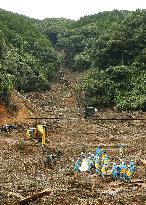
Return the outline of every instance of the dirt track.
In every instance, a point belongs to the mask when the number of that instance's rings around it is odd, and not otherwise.
[[[139,159],[146,159],[146,121],[105,121],[86,119],[81,118],[77,104],[73,87],[80,77],[68,71],[64,71],[59,82],[53,85],[50,92],[40,93],[30,93],[24,96],[18,95],[15,100],[21,104],[21,108],[15,119],[9,119],[8,123],[16,122],[18,129],[13,131],[8,134],[0,134],[0,180],[1,184],[0,193],[0,204],[11,205],[23,198],[45,189],[51,189],[52,193],[39,199],[31,204],[36,205],[40,204],[49,205],[64,205],[69,204],[73,205],[78,204],[85,205],[89,204],[96,205],[107,205],[111,204],[118,205],[142,205],[146,204],[146,173],[142,164]],[[132,158],[136,162],[137,168],[131,183],[124,183],[120,181],[113,182],[110,176],[104,179],[94,174],[81,173],[75,174],[72,167],[82,150],[89,152],[94,153],[97,145],[108,148],[109,160],[119,162],[118,147],[119,143],[124,145],[124,161],[127,162]],[[44,149],[49,153],[55,153],[60,149],[62,152],[62,157],[51,167],[45,167],[42,149],[41,145],[34,141],[26,141],[24,137],[26,127],[35,125],[35,121],[25,120],[23,118],[31,115],[31,116],[61,117],[66,118],[76,118],[78,119],[50,120],[46,121],[50,124],[49,138],[48,143]],[[96,117],[101,118],[145,118],[146,116],[144,113],[117,113],[110,110],[105,110],[96,112]],[[7,123],[5,119],[1,123]]]

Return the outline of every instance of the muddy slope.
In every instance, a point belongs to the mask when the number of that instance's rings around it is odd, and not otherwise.
[[[69,204],[94,205],[142,205],[146,204],[146,173],[143,165],[139,158],[146,159],[146,121],[139,120],[127,121],[123,120],[105,121],[88,119],[86,120],[81,117],[82,110],[78,106],[74,89],[76,82],[80,79],[79,75],[67,70],[63,70],[60,75],[60,79],[57,83],[53,85],[50,91],[43,93],[31,93],[21,96],[16,100],[23,109],[19,109],[20,114],[16,115],[17,120],[10,121],[17,124],[17,130],[13,130],[9,133],[0,133],[0,204],[5,205],[18,204],[17,202],[28,196],[46,189],[51,189],[51,194],[44,196],[30,204],[35,205],[41,204],[48,205],[71,205]],[[81,151],[94,153],[97,145],[101,145],[104,149],[106,147],[111,161],[119,162],[118,144],[123,144],[124,148],[124,156],[123,160],[127,162],[132,158],[136,163],[137,168],[131,183],[126,183],[119,181],[112,181],[110,176],[104,179],[93,174],[82,173],[76,174],[73,170],[73,166],[74,162],[78,157]],[[34,116],[59,117],[64,119],[54,119],[46,120],[50,126],[48,139],[46,145],[43,149],[41,144],[36,141],[27,141],[25,138],[25,129],[30,126],[35,126],[36,120],[25,120],[29,116]],[[146,116],[144,113],[119,113],[109,110],[105,110],[96,112],[96,118],[145,118]],[[53,154],[59,151],[61,152],[61,157],[51,166],[44,166],[45,154]],[[1,120],[1,123],[6,123],[6,120]],[[38,123],[45,120],[38,120]]]

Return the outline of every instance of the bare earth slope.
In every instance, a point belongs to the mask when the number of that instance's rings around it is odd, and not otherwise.
[[[53,85],[50,91],[43,93],[30,93],[26,95],[22,95],[15,93],[13,97],[18,107],[18,111],[15,117],[10,119],[2,118],[0,124],[9,123],[16,123],[17,129],[5,134],[0,132],[0,205],[7,205],[16,204],[25,197],[33,195],[33,194],[47,189],[51,190],[51,194],[46,195],[29,204],[36,205],[40,204],[47,205],[100,205],[142,205],[146,204],[146,173],[143,165],[139,159],[146,159],[146,121],[104,121],[87,119],[83,119],[79,114],[80,110],[77,103],[74,88],[81,75],[73,73],[67,70],[63,70],[60,75],[60,79],[57,83]],[[131,183],[126,183],[119,181],[112,181],[110,176],[104,179],[94,174],[82,173],[74,173],[73,168],[74,161],[78,158],[81,151],[94,153],[97,145],[108,148],[108,152],[111,161],[119,161],[118,148],[119,143],[124,145],[124,161],[127,162],[132,158],[136,163],[137,168]],[[53,120],[46,120],[50,126],[48,142],[44,149],[49,154],[56,153],[58,150],[62,152],[62,156],[52,167],[44,167],[44,158],[41,145],[35,141],[25,141],[25,129],[30,126],[34,126],[36,120],[29,120],[23,119],[29,117],[36,117],[60,117],[64,120],[51,119]],[[145,113],[117,113],[110,110],[105,110],[96,112],[96,117],[101,118],[146,118]],[[39,120],[40,123],[45,120]]]

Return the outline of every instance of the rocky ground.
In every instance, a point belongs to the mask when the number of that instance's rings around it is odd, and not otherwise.
[[[17,106],[17,112],[15,117],[11,118],[6,118],[10,115],[1,104],[0,108],[1,116],[6,116],[0,119],[0,124],[9,123],[15,123],[18,128],[7,133],[0,133],[0,204],[5,205],[17,204],[26,197],[33,195],[47,189],[52,191],[29,204],[35,205],[41,204],[48,205],[104,205],[142,205],[146,204],[146,171],[143,164],[139,159],[146,160],[146,120],[114,120],[110,121],[106,120],[97,120],[99,118],[141,118],[146,119],[145,113],[136,112],[136,113],[124,112],[120,113],[109,110],[101,110],[97,112],[95,116],[97,119],[86,119],[82,118],[82,110],[78,106],[76,99],[76,93],[74,89],[80,76],[67,70],[63,70],[60,75],[60,80],[52,86],[50,91],[43,93],[31,93],[23,95],[15,92],[13,98]],[[94,173],[90,174],[86,173],[75,173],[73,169],[74,161],[78,158],[81,151],[95,153],[95,147],[100,144],[102,148],[106,148],[111,161],[119,162],[118,144],[122,144],[124,148],[124,155],[123,160],[128,163],[131,158],[136,162],[136,171],[133,177],[132,182],[128,183],[120,181],[112,181],[111,177],[102,178]],[[45,147],[42,147],[39,142],[26,140],[25,135],[25,130],[29,127],[35,125],[36,121],[27,117],[53,117],[53,119],[38,120],[37,123],[45,121],[50,125],[48,137]],[[51,166],[45,164],[44,154],[56,154],[59,150],[62,156]],[[61,119],[54,119],[59,117]]]

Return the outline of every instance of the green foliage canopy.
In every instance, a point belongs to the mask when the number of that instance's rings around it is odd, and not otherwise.
[[[0,73],[1,79],[0,96],[0,100],[7,101],[9,95],[12,88],[9,84],[13,83],[13,88],[17,89],[18,91],[22,91],[26,92],[31,91],[46,90],[49,88],[51,80],[54,79],[61,62],[61,56],[53,47],[50,42],[39,30],[36,25],[37,20],[30,19],[30,18],[2,10],[0,10],[0,24],[1,28],[0,33],[0,62],[1,68]],[[9,83],[10,79],[11,75],[12,79],[11,83]]]

